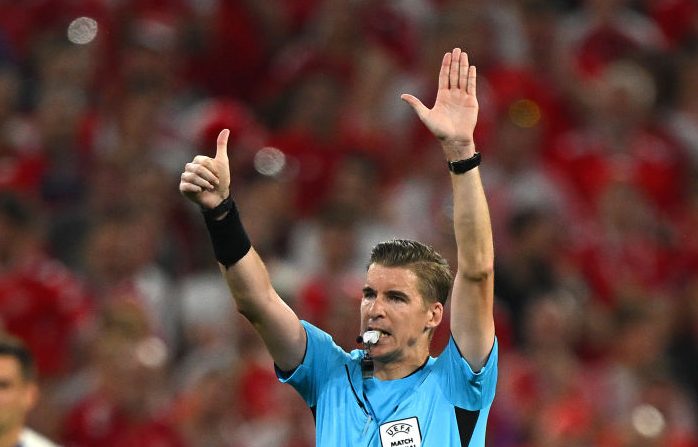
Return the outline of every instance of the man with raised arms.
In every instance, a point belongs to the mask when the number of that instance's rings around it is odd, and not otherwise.
[[[360,311],[361,338],[365,348],[347,353],[335,344],[329,334],[298,318],[273,289],[266,268],[246,235],[229,190],[230,175],[227,151],[228,130],[219,133],[216,157],[196,156],[181,175],[180,192],[202,208],[217,259],[239,311],[255,326],[273,358],[279,379],[295,388],[312,410],[316,424],[316,445],[326,447],[404,447],[484,446],[486,420],[495,394],[498,352],[493,317],[493,245],[489,213],[479,173],[480,155],[475,149],[473,135],[478,113],[475,66],[469,64],[468,55],[457,48],[444,55],[438,79],[438,94],[431,110],[412,95],[401,95],[441,144],[445,158],[444,175],[451,175],[454,201],[453,216],[458,264],[455,276],[442,256],[426,245],[410,240],[394,240],[377,244],[370,256]],[[436,358],[430,356],[429,346],[434,330],[441,323],[448,294],[452,297],[450,317],[451,337],[444,351]]]

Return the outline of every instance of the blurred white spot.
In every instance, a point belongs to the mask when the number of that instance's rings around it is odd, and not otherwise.
[[[254,157],[254,166],[256,171],[265,176],[276,176],[280,174],[286,165],[286,157],[283,152],[276,148],[272,147],[264,147],[257,152]]]
[[[75,19],[68,25],[67,36],[70,42],[81,45],[89,43],[96,37],[98,29],[98,23],[93,19],[89,17],[80,17]]]
[[[157,368],[163,366],[167,359],[167,348],[164,342],[158,338],[154,337],[150,337],[139,343],[136,348],[136,357],[140,363],[149,368]]]
[[[646,404],[637,406],[633,409],[631,418],[633,427],[641,436],[648,438],[655,438],[663,432],[666,424],[665,419],[661,412],[656,407]]]

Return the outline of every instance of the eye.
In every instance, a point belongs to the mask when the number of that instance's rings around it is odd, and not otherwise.
[[[365,299],[374,299],[376,296],[376,294],[374,290],[370,289],[366,288],[368,289],[364,289],[362,295],[364,300]]]
[[[404,294],[398,293],[388,293],[387,296],[389,300],[396,302],[407,302],[407,298]]]

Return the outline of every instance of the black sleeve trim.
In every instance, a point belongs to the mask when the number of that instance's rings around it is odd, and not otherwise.
[[[454,410],[461,444],[461,447],[468,447],[474,431],[480,412],[479,410],[475,411],[467,410],[454,406]]]

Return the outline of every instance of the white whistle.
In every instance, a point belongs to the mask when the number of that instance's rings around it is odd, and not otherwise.
[[[373,345],[377,343],[380,337],[380,331],[375,330],[371,330],[365,332],[362,337],[363,339],[363,343],[369,345]]]

